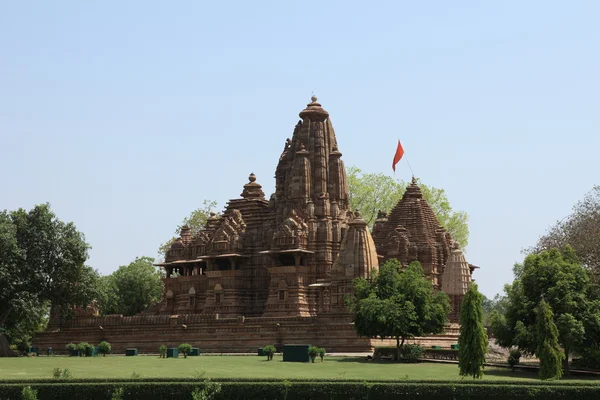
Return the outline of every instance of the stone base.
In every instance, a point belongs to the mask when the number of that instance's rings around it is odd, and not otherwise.
[[[33,346],[43,349],[51,346],[55,353],[67,353],[65,346],[69,343],[79,343],[84,341],[95,345],[104,340],[110,343],[114,354],[124,353],[127,348],[137,348],[140,353],[158,353],[159,346],[164,345],[168,348],[175,347],[182,343],[188,343],[200,349],[200,353],[256,353],[258,348],[271,344],[275,345],[279,350],[284,344],[307,343],[326,348],[328,352],[369,352],[376,346],[395,346],[395,341],[364,338],[357,336],[353,325],[346,316],[324,318],[319,317],[267,318],[234,318],[220,319],[216,316],[191,314],[187,315],[156,317],[152,316],[80,318],[49,326],[47,330],[35,336]],[[413,340],[425,346],[438,345],[447,348],[458,341],[458,335],[450,334],[426,338],[420,338]]]

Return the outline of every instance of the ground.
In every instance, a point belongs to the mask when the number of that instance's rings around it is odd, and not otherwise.
[[[377,380],[381,379],[400,380],[460,380],[457,364],[422,363],[416,364],[402,364],[368,361],[361,357],[326,357],[325,362],[305,363],[282,362],[281,356],[276,355],[273,361],[266,361],[266,357],[252,356],[206,356],[171,359],[161,359],[156,356],[139,356],[135,357],[115,356],[86,358],[74,357],[58,357],[0,358],[0,379],[28,379],[51,378],[54,367],[69,368],[73,378],[129,378],[134,372],[143,378],[158,377],[189,378],[197,377],[210,378],[229,378],[233,377],[293,379],[297,378]],[[486,368],[484,379],[491,380],[537,380],[536,374],[528,372],[513,372],[508,369],[498,368]]]

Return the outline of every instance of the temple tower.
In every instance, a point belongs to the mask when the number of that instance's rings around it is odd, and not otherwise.
[[[471,275],[472,266],[466,260],[463,253],[460,249],[456,248],[451,252],[444,270],[442,278],[442,291],[449,295],[452,309],[450,316],[450,322],[459,322],[461,305],[465,295],[472,280]]]

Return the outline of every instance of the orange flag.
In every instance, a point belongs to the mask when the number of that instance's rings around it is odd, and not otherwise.
[[[398,144],[396,152],[393,159],[392,168],[395,173],[395,168],[396,164],[400,161],[404,154],[404,150],[400,142],[400,140],[398,140]]]

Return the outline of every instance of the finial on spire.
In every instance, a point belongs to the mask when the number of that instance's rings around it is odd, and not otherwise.
[[[254,173],[252,173],[248,176],[250,177],[248,178],[250,182],[254,182],[256,181],[256,177]]]
[[[412,184],[417,184],[417,180],[413,174],[412,179]]]
[[[312,96],[311,95],[311,100],[312,102],[316,102],[318,100],[317,96],[314,95],[314,92]]]

